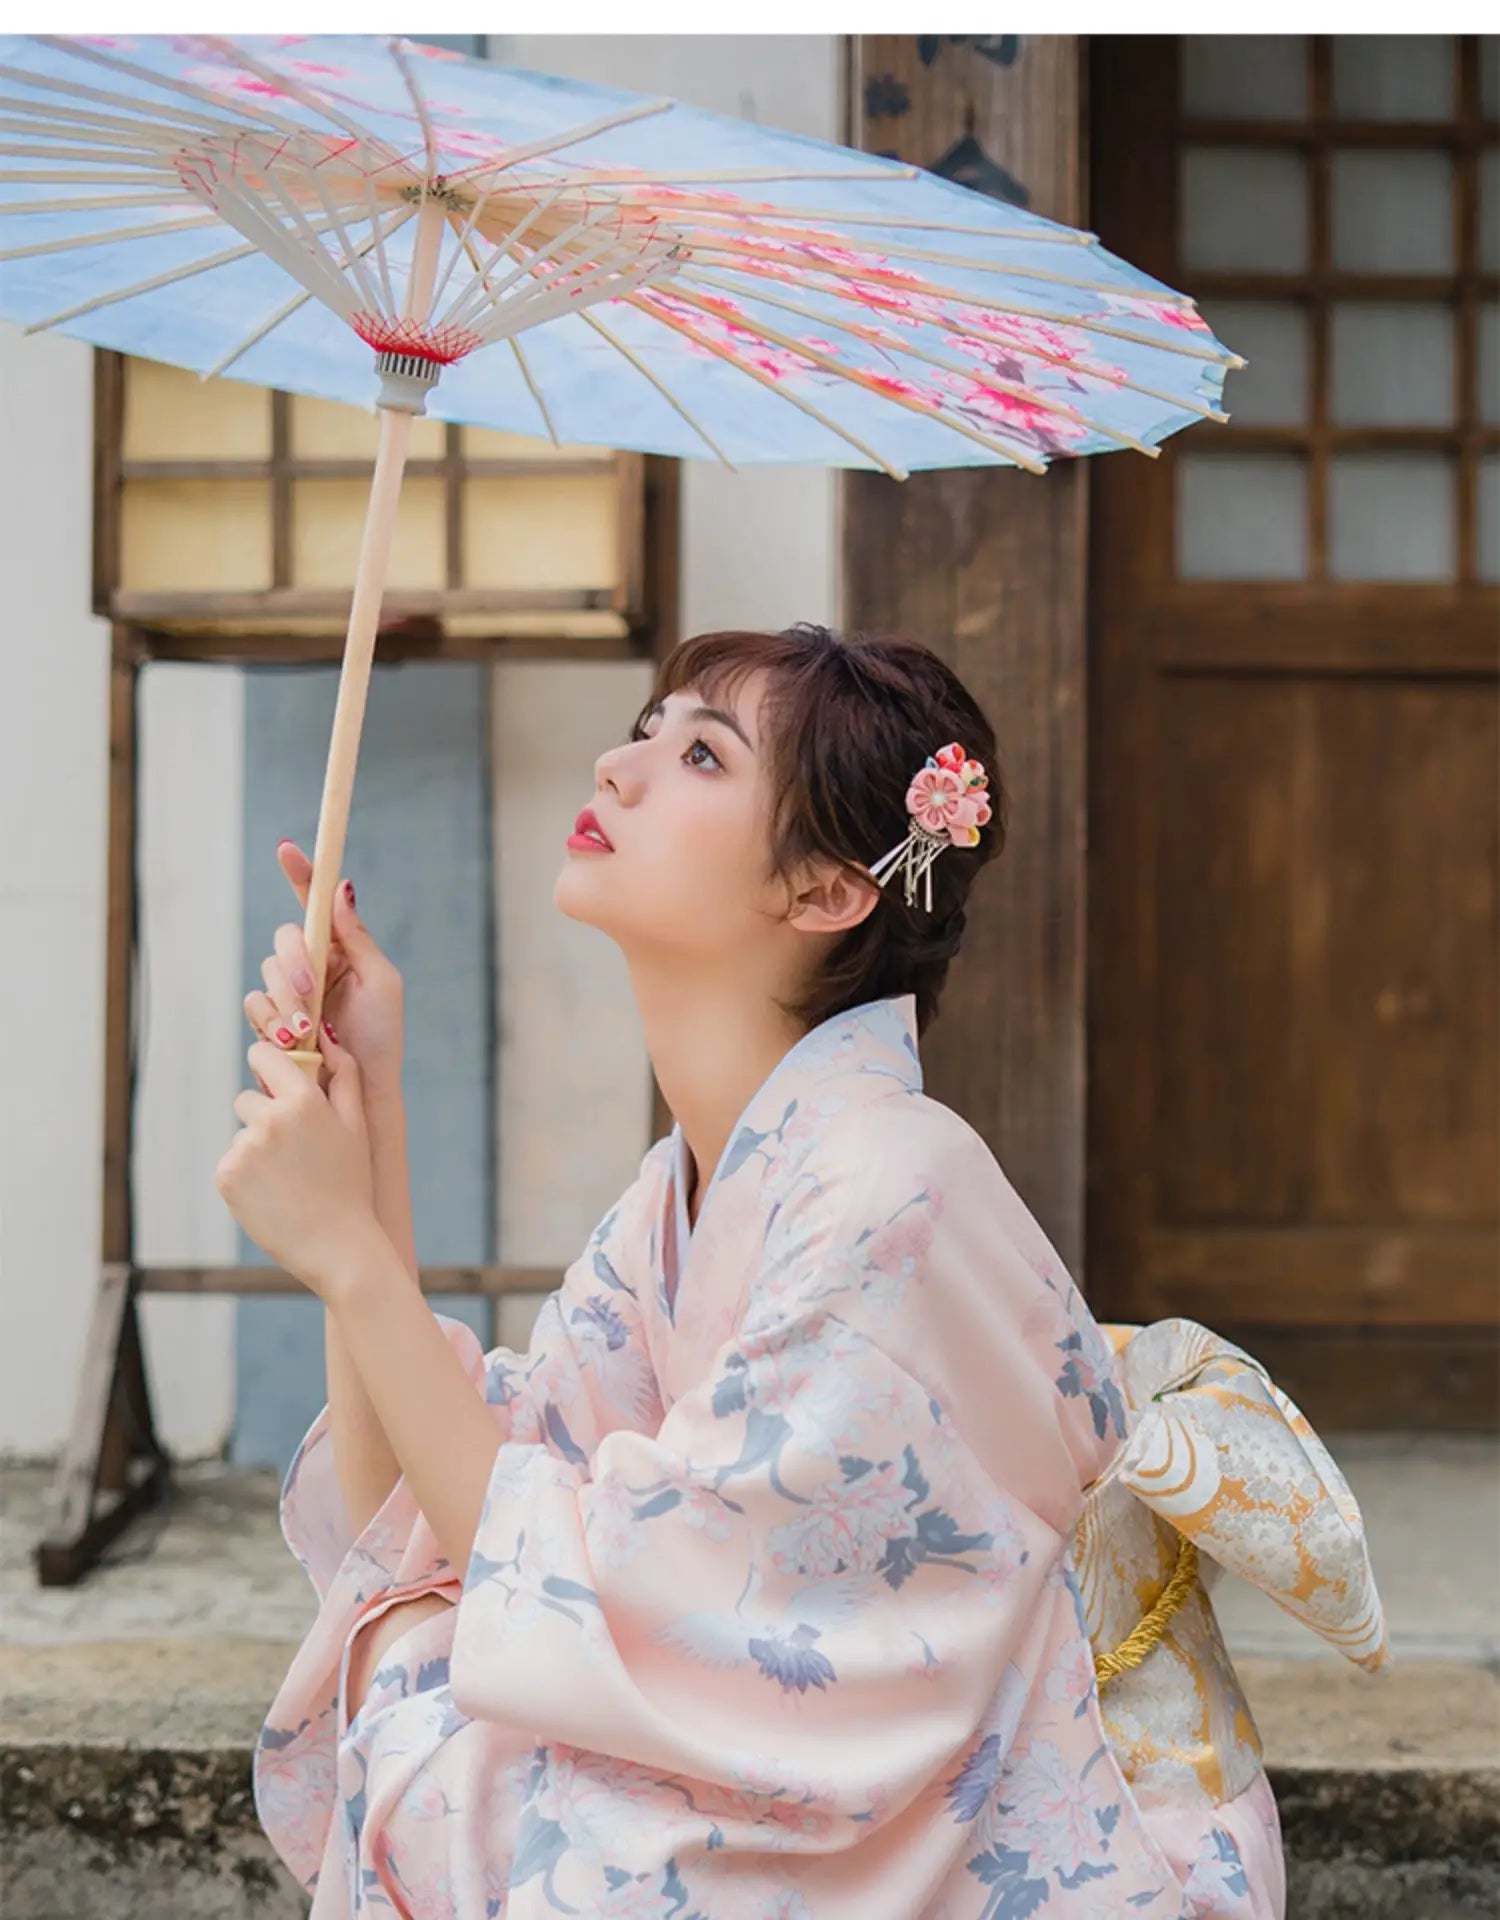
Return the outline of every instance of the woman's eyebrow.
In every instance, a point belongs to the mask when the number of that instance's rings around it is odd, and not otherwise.
[[[700,705],[687,713],[685,717],[691,723],[708,720],[720,723],[735,733],[753,754],[756,749],[736,717],[726,710],[705,705]],[[666,700],[659,700],[643,715],[643,720],[665,715]]]
[[[754,746],[736,717],[731,713],[718,708],[707,706],[698,706],[688,715],[689,721],[696,722],[707,720],[718,722],[728,728],[739,737],[749,751],[754,752]]]

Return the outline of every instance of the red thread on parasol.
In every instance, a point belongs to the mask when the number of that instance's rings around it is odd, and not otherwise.
[[[440,365],[450,365],[465,357],[482,343],[479,335],[463,327],[441,325],[433,327],[410,318],[391,319],[383,315],[360,311],[352,316],[351,323],[356,334],[377,352],[395,352]]]

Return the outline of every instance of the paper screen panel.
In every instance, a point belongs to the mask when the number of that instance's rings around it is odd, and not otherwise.
[[[1455,327],[1452,307],[1434,302],[1364,302],[1333,302],[1330,312],[1330,342],[1332,366],[1331,417],[1337,426],[1452,426],[1455,418]]]
[[[271,499],[269,482],[255,480],[175,481],[136,479],[124,487],[121,503],[121,587],[127,591],[211,592],[263,591],[271,586]]]
[[[565,443],[559,447],[547,439],[476,427],[464,427],[460,436],[464,458],[475,460],[535,460],[552,459],[567,461],[593,456],[607,462],[613,460],[613,452],[609,448]]]
[[[1340,271],[1369,274],[1448,274],[1454,270],[1454,170],[1451,156],[1442,152],[1370,149],[1334,151],[1331,159],[1332,265]]]
[[[298,395],[291,398],[290,449],[294,461],[318,459],[369,460],[373,465],[379,441],[379,415],[358,407]],[[408,454],[409,459],[441,458],[444,452],[444,424],[433,418],[418,415],[413,421]]]
[[[228,380],[202,381],[190,371],[143,359],[128,358],[125,365],[125,397],[122,454],[125,460],[266,460],[271,454],[270,396],[263,388]]]
[[[1180,158],[1180,247],[1183,266],[1194,271],[1301,272],[1307,267],[1309,240],[1307,163],[1299,153],[1236,147],[1185,147]]]
[[[1207,118],[1291,120],[1304,118],[1307,108],[1308,68],[1306,41],[1302,36],[1261,34],[1247,35],[1218,34],[1184,37],[1181,46],[1181,89],[1183,110],[1190,116]]]
[[[1480,457],[1476,479],[1476,512],[1478,521],[1476,545],[1479,578],[1487,584],[1500,584],[1500,454],[1491,453]]]
[[[1293,454],[1183,454],[1177,461],[1177,570],[1184,580],[1293,580],[1305,577],[1307,566],[1307,473],[1305,463]]]
[[[1404,34],[1380,36],[1336,35],[1331,38],[1332,73],[1335,113],[1342,119],[1386,121],[1445,121],[1453,114],[1455,68],[1452,36]]]
[[[1487,425],[1500,425],[1500,303],[1490,302],[1479,308],[1477,335],[1478,347],[1477,393],[1480,421]]]
[[[1233,370],[1226,380],[1223,403],[1236,425],[1303,426],[1308,416],[1309,325],[1305,309],[1295,303],[1264,300],[1224,301],[1205,302],[1203,314],[1219,338],[1232,342],[1247,362],[1245,368]]]
[[[1329,565],[1333,579],[1442,582],[1454,578],[1457,562],[1454,465],[1445,455],[1376,450],[1334,454],[1329,467]]]
[[[608,609],[582,609],[446,614],[443,623],[445,631],[456,639],[508,638],[596,640],[605,643],[627,640],[631,626],[625,617]]]
[[[369,498],[369,482],[358,479],[299,479],[293,483],[292,558],[293,585],[305,589],[352,588]],[[441,479],[408,476],[403,484],[386,581],[387,590],[440,589],[446,584],[443,485]]]
[[[463,492],[463,532],[467,586],[518,591],[615,587],[618,577],[619,484],[612,466],[597,474],[470,479]]]

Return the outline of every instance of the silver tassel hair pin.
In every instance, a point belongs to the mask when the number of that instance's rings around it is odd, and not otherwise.
[[[929,758],[908,787],[905,804],[913,822],[906,839],[883,855],[868,871],[882,888],[895,874],[903,875],[905,904],[915,907],[918,885],[924,886],[925,910],[932,912],[931,868],[938,856],[950,846],[976,847],[980,830],[993,817],[987,791],[987,772],[980,761],[969,759],[956,741]]]

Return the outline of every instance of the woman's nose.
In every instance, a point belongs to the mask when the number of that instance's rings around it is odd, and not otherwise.
[[[600,754],[595,761],[595,777],[597,787],[610,787],[622,804],[628,804],[639,783],[638,775],[632,770],[631,742],[622,742],[612,746]]]

